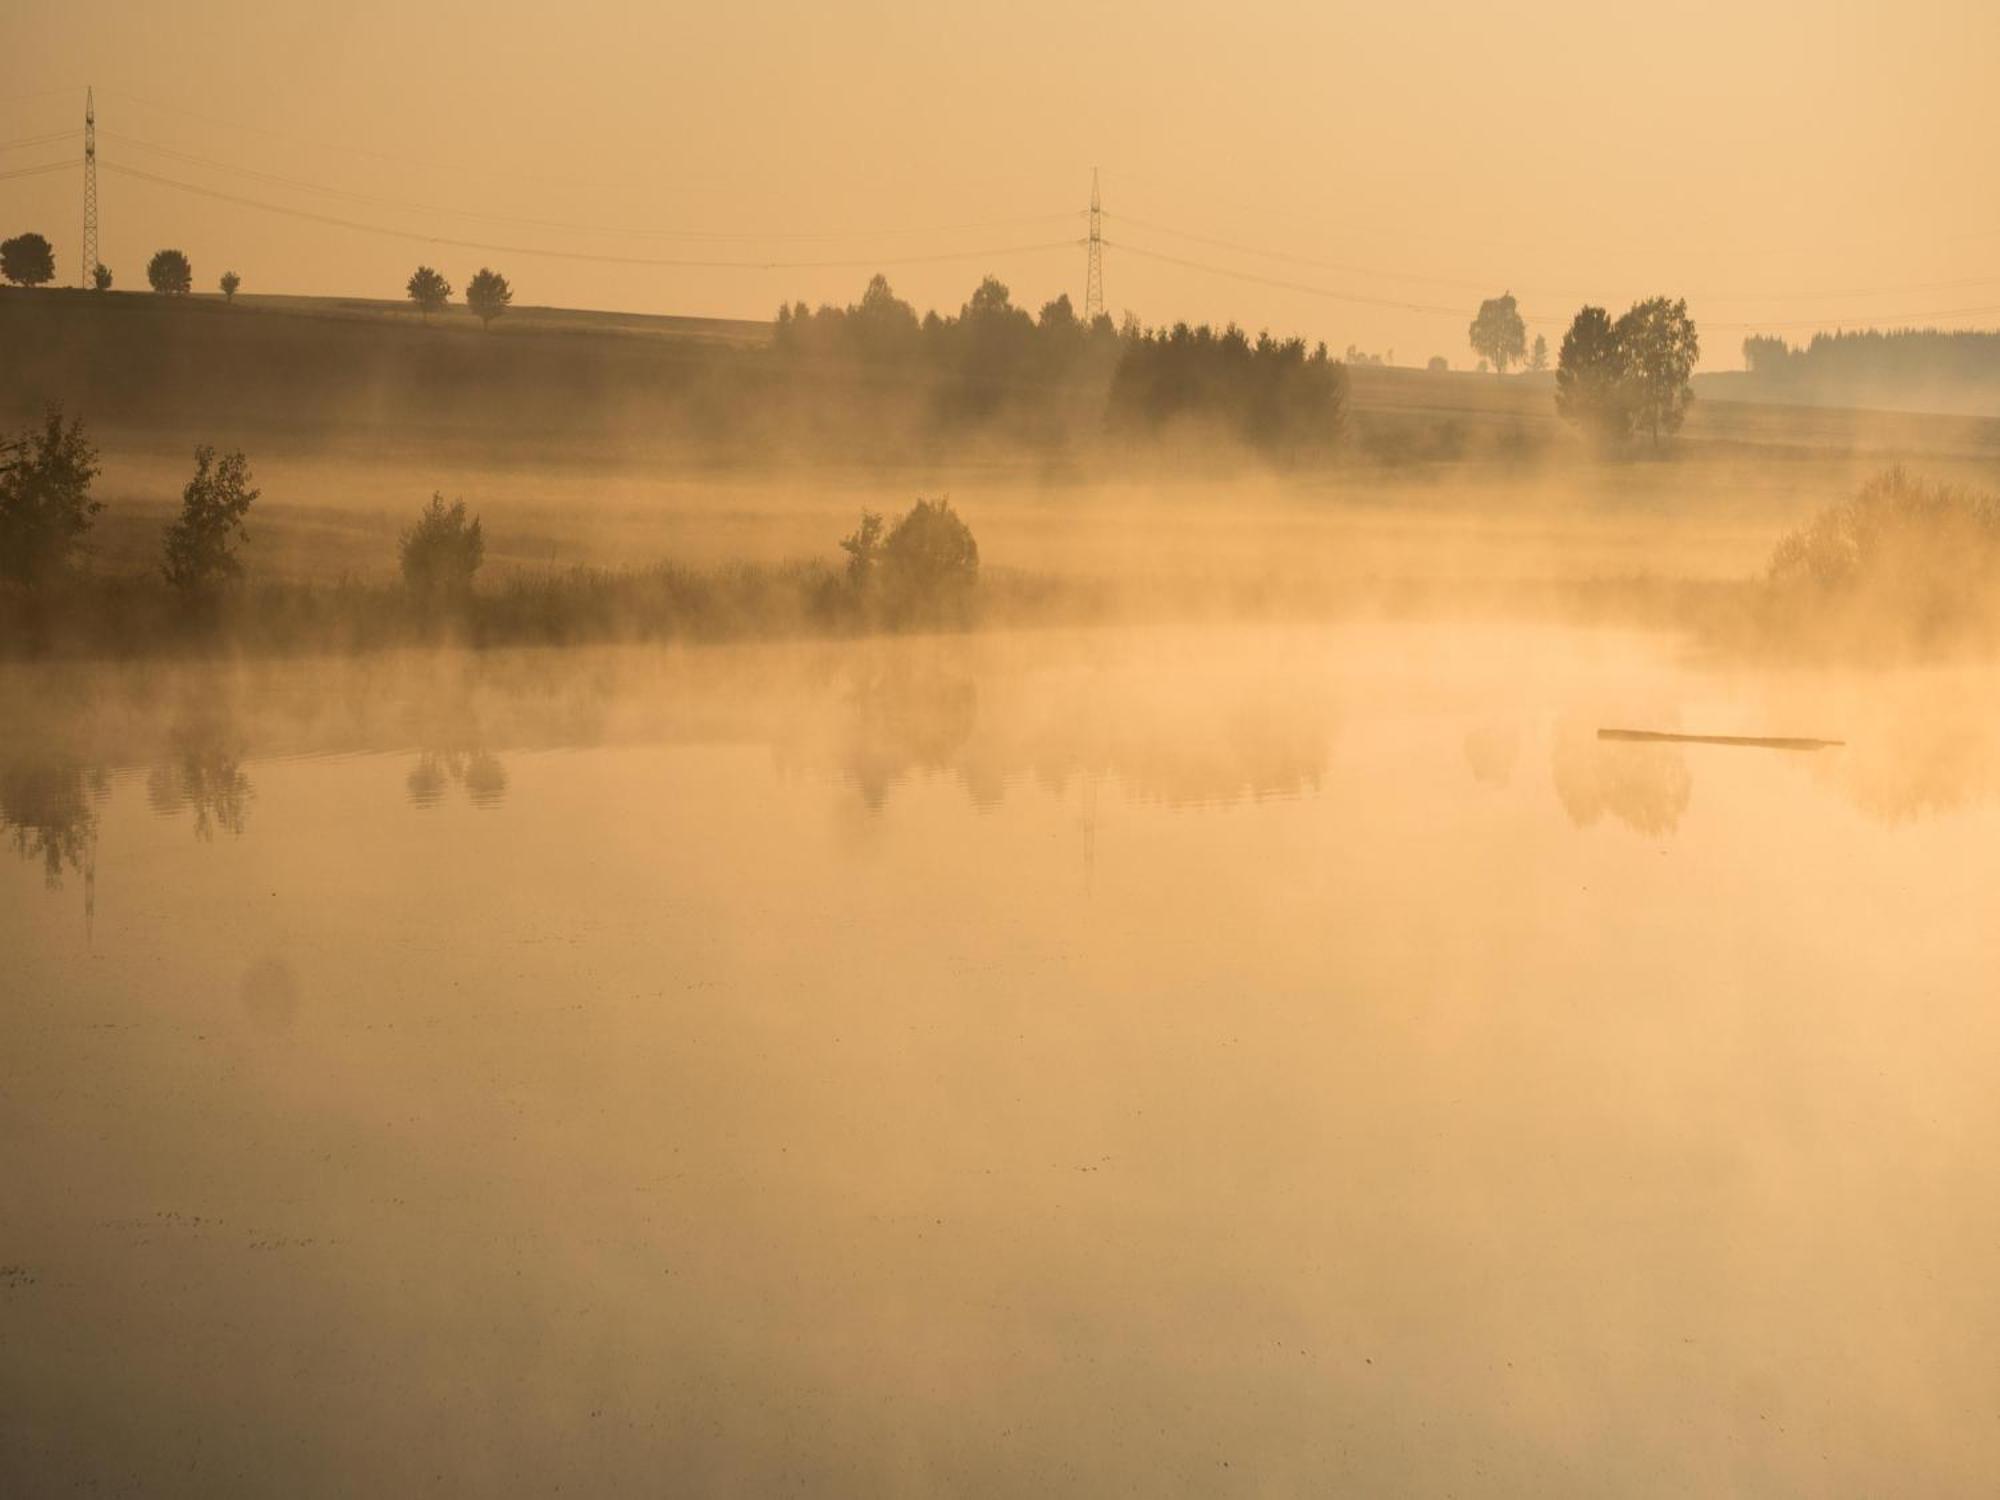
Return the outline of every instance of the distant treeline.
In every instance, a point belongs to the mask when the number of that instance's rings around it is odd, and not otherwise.
[[[503,326],[479,339],[414,318],[348,319],[236,308],[184,298],[51,292],[0,293],[0,420],[31,420],[53,401],[107,426],[219,432],[227,442],[253,442],[270,429],[335,441],[420,432],[486,445],[538,446],[546,453],[645,439],[726,463],[744,456],[905,460],[931,453],[977,460],[982,449],[1050,455],[1168,453],[1176,462],[1234,450],[1277,461],[1308,461],[1333,449],[1347,417],[1347,372],[1321,345],[1180,324],[1160,330],[1079,319],[1065,296],[1031,314],[994,278],[985,279],[955,315],[919,315],[878,276],[854,305],[782,308],[768,345],[731,345],[658,335]]]
[[[1103,314],[1087,324],[1077,316],[1066,294],[1046,303],[1037,316],[1012,304],[1008,286],[987,276],[956,316],[917,313],[877,274],[857,304],[810,309],[803,302],[779,309],[772,351],[794,370],[848,367],[858,376],[891,378],[927,392],[929,421],[944,428],[996,423],[1021,435],[1145,438],[1176,429],[1233,441],[1267,456],[1295,459],[1332,449],[1346,416],[1346,372],[1322,344],[1309,350],[1304,340],[1178,323],[1167,328],[1119,327]]]
[[[1745,339],[1742,348],[1748,370],[1757,381],[1804,393],[1842,395],[1934,393],[1946,386],[2000,388],[2000,331],[1870,330],[1815,334],[1807,344],[1796,348],[1779,337],[1755,336]]]

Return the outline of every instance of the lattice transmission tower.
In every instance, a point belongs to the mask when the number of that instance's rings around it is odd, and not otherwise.
[[[1084,322],[1091,325],[1105,312],[1102,263],[1102,212],[1097,168],[1093,168],[1093,176],[1087,245],[1087,270],[1084,303]]]
[[[87,289],[95,286],[95,274],[99,259],[98,193],[94,103],[94,89],[87,88],[84,146],[83,226],[81,286]]]

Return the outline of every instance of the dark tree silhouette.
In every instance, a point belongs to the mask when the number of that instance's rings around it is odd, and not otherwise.
[[[1532,346],[1528,363],[1530,371],[1538,373],[1548,370],[1549,360],[1548,346],[1545,336],[1537,333]]]
[[[1612,322],[1603,307],[1586,306],[1578,312],[1564,338],[1558,356],[1555,399],[1558,415],[1602,441],[1622,440],[1630,430],[1631,414],[1625,386],[1623,362]]]
[[[241,277],[231,269],[224,273],[219,282],[219,288],[227,301],[232,301],[241,284]]]
[[[1449,362],[1443,355],[1433,355],[1427,362],[1426,369],[1432,373],[1443,373],[1449,371]]]
[[[51,410],[39,432],[31,431],[14,440],[0,441],[0,577],[32,585],[65,571],[103,504],[90,497],[90,485],[99,472],[95,451],[85,437],[80,421],[65,424],[59,410]]]
[[[97,291],[106,291],[112,289],[113,275],[110,269],[100,262],[93,269],[92,275],[93,289]]]
[[[1614,331],[1634,425],[1647,431],[1655,448],[1679,429],[1692,398],[1691,374],[1699,355],[1698,333],[1687,313],[1685,301],[1658,297],[1634,305],[1618,322]]]
[[[188,295],[192,284],[192,271],[187,255],[176,249],[162,249],[154,254],[148,264],[147,273],[149,283],[155,292],[166,295]]]
[[[54,257],[50,242],[38,233],[29,232],[0,243],[0,274],[18,285],[33,287],[47,283],[54,278]]]
[[[1504,375],[1509,365],[1523,358],[1525,351],[1525,325],[1518,311],[1516,300],[1509,291],[1500,297],[1483,300],[1476,317],[1469,326],[1469,340],[1472,348],[1492,365],[1497,373]]]
[[[969,527],[944,498],[934,501],[920,499],[888,532],[881,545],[877,570],[883,595],[893,613],[902,616],[955,616],[963,613],[978,578],[979,548]],[[869,519],[864,512],[863,530]]]
[[[1309,353],[1303,339],[1277,340],[1264,332],[1254,341],[1233,325],[1218,333],[1206,325],[1192,328],[1185,324],[1124,337],[1109,396],[1108,421],[1115,430],[1140,431],[1181,423],[1207,425],[1270,454],[1290,456],[1330,449],[1338,440],[1345,420],[1347,377],[1345,366],[1330,358],[1323,344]]]
[[[1751,335],[1743,340],[1741,348],[1747,370],[1754,375],[1772,375],[1782,373],[1792,357],[1794,352],[1782,337]]]
[[[248,539],[242,520],[260,492],[250,486],[246,455],[239,451],[217,457],[212,446],[204,444],[196,449],[196,472],[184,489],[181,517],[165,533],[163,572],[168,583],[189,600],[207,599],[243,571],[234,546]]]
[[[513,293],[506,279],[498,273],[482,267],[468,283],[465,295],[468,307],[481,321],[483,327],[489,327],[492,320],[506,311],[511,302]]]
[[[407,295],[419,308],[426,323],[431,313],[442,310],[449,302],[454,290],[443,275],[428,265],[420,265],[412,274],[406,286]]]
[[[864,510],[855,532],[842,539],[839,545],[848,555],[846,574],[849,585],[856,591],[864,590],[871,582],[880,553],[885,521],[881,514]]]
[[[403,532],[400,541],[400,565],[407,589],[420,601],[431,603],[462,601],[471,591],[473,579],[483,561],[484,546],[482,526],[478,517],[469,518],[462,498],[447,506],[440,493],[435,493],[415,524]]]

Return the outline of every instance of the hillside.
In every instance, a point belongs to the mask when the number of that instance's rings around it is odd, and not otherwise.
[[[1102,438],[1091,389],[1010,390],[1007,398],[1027,413],[1007,423],[941,425],[931,419],[941,393],[919,373],[774,360],[767,323],[517,307],[485,331],[460,307],[425,323],[408,305],[382,301],[271,296],[164,298],[148,294],[0,289],[0,422],[17,427],[56,402],[87,420],[100,441],[151,448],[201,439],[271,451],[394,446],[447,453],[601,456],[606,449],[738,464],[812,457],[895,464],[1015,461],[1031,452],[1079,452]],[[1580,444],[1555,416],[1549,375],[1495,376],[1362,365],[1350,369],[1347,462],[1402,468],[1478,462],[1538,466],[1581,459]],[[2000,420],[1799,406],[1712,397],[1749,395],[1740,377],[1697,377],[1698,400],[1676,451],[1688,457],[1792,459],[1929,457],[1978,466],[2000,460]],[[1173,441],[1164,454],[1174,465],[1215,459],[1200,442]]]

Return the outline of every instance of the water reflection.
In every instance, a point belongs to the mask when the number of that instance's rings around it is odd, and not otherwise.
[[[1692,799],[1692,775],[1684,750],[1672,744],[1605,741],[1598,739],[1596,723],[1565,715],[1554,727],[1551,749],[1551,773],[1556,793],[1571,822],[1580,829],[1593,826],[1607,815],[1645,836],[1665,836],[1675,832]]]
[[[105,769],[68,756],[17,759],[0,768],[0,827],[5,829],[17,854],[42,866],[48,888],[61,888],[65,870],[92,878],[98,827],[98,807],[108,791]]]
[[[410,702],[410,735],[417,745],[417,759],[404,780],[408,801],[420,810],[437,806],[452,785],[462,788],[471,804],[482,811],[497,807],[507,794],[509,779],[503,764],[488,747],[489,736],[475,692],[474,675],[463,670],[432,682]],[[611,689],[599,682],[597,691],[608,694]]]
[[[439,803],[449,785],[460,785],[475,808],[492,809],[504,799],[509,783],[504,765],[490,752],[483,749],[422,749],[406,778],[406,791],[410,802],[418,808],[431,808]]]
[[[815,712],[810,695],[773,727],[773,748],[781,766],[840,774],[870,813],[881,812],[894,788],[916,774],[949,774],[982,811],[1000,806],[1010,783],[1024,779],[1053,794],[1080,777],[1093,785],[1112,780],[1133,800],[1183,807],[1302,795],[1319,789],[1329,756],[1334,715],[1325,682],[1284,670],[1284,661],[1201,656],[1168,661],[1108,659],[1099,654],[1054,662],[995,660],[971,643],[938,641],[917,649],[862,654],[835,671],[828,713]]]
[[[192,809],[194,836],[207,843],[218,828],[238,837],[243,833],[254,790],[242,764],[245,751],[243,731],[235,714],[217,707],[181,718],[168,734],[167,741],[148,773],[148,804],[157,815],[170,816]]]

